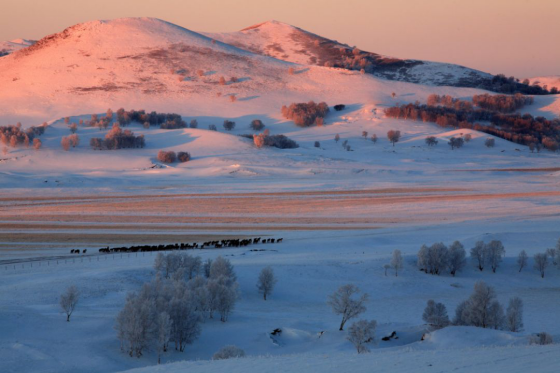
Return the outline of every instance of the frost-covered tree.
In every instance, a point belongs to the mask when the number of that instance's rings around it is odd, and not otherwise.
[[[67,322],[69,322],[71,316],[74,311],[79,299],[79,293],[77,288],[73,285],[67,288],[65,292],[61,296],[59,302],[62,311],[66,314],[67,318]]]
[[[377,142],[378,138],[376,134],[373,134],[371,137],[371,141],[375,144]]]
[[[210,271],[213,260],[209,258],[204,262],[203,268],[204,276],[207,278],[211,277],[210,276]]]
[[[496,300],[496,294],[494,289],[483,282],[479,280],[474,287],[474,291],[467,300],[459,304],[456,310],[456,315],[454,321],[455,325],[465,325],[486,328],[494,328],[498,329],[503,326],[505,319],[503,308]]]
[[[229,345],[223,347],[213,355],[212,359],[215,360],[221,360],[235,358],[241,358],[245,357],[245,353],[244,350],[234,345]]]
[[[438,275],[442,272],[441,271],[447,267],[448,257],[448,248],[442,243],[435,243],[429,247],[423,245],[418,253],[418,259],[417,264],[419,269],[427,273]]]
[[[327,303],[331,306],[334,313],[338,315],[343,315],[339,329],[342,331],[346,322],[351,319],[366,311],[365,303],[368,301],[368,294],[363,294],[357,298],[352,297],[356,295],[357,297],[360,291],[354,284],[348,284],[340,287],[337,291],[330,295]]]
[[[508,330],[515,332],[521,331],[523,327],[523,303],[521,299],[516,297],[510,299],[507,307],[506,314],[506,322]]]
[[[158,364],[162,363],[161,362],[161,357],[167,350],[168,344],[171,336],[171,332],[172,320],[167,312],[162,312],[157,315],[156,323],[157,333],[157,342]]]
[[[487,260],[491,267],[493,272],[495,273],[505,254],[505,249],[501,241],[493,240],[486,244],[485,247],[487,254]]]
[[[519,272],[521,272],[523,268],[527,265],[528,260],[528,256],[525,251],[526,250],[522,250],[519,254],[517,259],[517,263],[519,268]]]
[[[340,135],[338,134],[336,134],[334,139],[337,144],[340,139]]]
[[[170,340],[174,342],[176,350],[183,352],[187,344],[192,343],[199,335],[201,330],[200,325],[200,315],[197,311],[194,304],[186,292],[175,295],[169,303],[169,315],[171,319],[171,331]]]
[[[196,128],[198,127],[198,123],[196,119],[192,119],[189,124],[189,127],[192,128]]]
[[[227,277],[222,275],[217,278],[213,278],[211,273],[211,277],[207,283],[207,287],[209,295],[209,315],[212,319],[214,310],[220,314],[220,319],[222,322],[226,322],[231,312],[234,308],[238,295],[238,287],[237,282],[231,282]]]
[[[403,268],[403,258],[400,250],[397,249],[393,251],[391,262],[391,266],[395,271],[395,276],[398,276],[398,271]]]
[[[470,252],[471,258],[476,263],[479,270],[483,271],[486,262],[487,254],[486,247],[483,241],[477,241],[474,246],[471,250]]]
[[[465,266],[466,262],[466,253],[463,245],[459,241],[455,241],[449,248],[447,258],[447,265],[451,275],[455,276],[456,272],[461,270]]]
[[[259,293],[263,294],[264,301],[266,300],[268,294],[269,296],[272,292],[277,280],[274,275],[273,269],[269,265],[268,267],[263,268],[258,277],[257,286]]]
[[[368,135],[368,132],[366,131],[362,131],[362,137],[365,139],[367,139]]]
[[[139,296],[134,293],[130,293],[127,297],[124,308],[117,315],[115,328],[117,331],[117,335],[121,343],[121,349],[126,352],[131,356],[141,357],[144,351],[149,347],[150,343],[153,339],[154,331],[156,330],[155,317],[155,306],[153,301]]]
[[[210,279],[219,279],[220,277],[224,277],[228,283],[232,283],[236,281],[237,278],[234,270],[233,266],[229,260],[219,256],[214,260],[212,262],[210,268]]]
[[[538,270],[540,273],[542,279],[545,275],[545,271],[548,265],[548,256],[544,253],[538,253],[534,255],[534,268]]]
[[[69,127],[71,133],[74,134],[77,132],[77,125],[76,123],[72,123]]]
[[[433,300],[428,300],[427,305],[423,313],[422,318],[426,323],[435,328],[438,329],[448,326],[450,322],[445,305],[441,303],[437,303]]]
[[[375,320],[368,321],[366,320],[359,320],[351,325],[348,330],[348,335],[347,339],[354,345],[358,353],[365,353],[370,352],[366,345],[374,341],[375,331],[377,324]]]

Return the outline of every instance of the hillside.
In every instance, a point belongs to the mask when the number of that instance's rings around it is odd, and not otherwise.
[[[343,67],[356,70],[364,68],[366,72],[386,79],[431,85],[440,85],[476,87],[493,77],[489,74],[457,65],[416,60],[404,60],[359,50],[354,48],[278,21],[268,21],[236,32],[226,33],[206,33],[207,36],[256,53],[304,65],[311,65]]]

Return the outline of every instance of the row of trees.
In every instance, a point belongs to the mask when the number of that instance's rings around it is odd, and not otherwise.
[[[448,95],[443,95],[431,94],[427,99],[427,106],[436,106],[440,105],[446,107],[451,108],[457,111],[472,111],[474,105],[483,109],[505,113],[510,113],[522,108],[526,105],[531,105],[534,101],[533,97],[524,95],[517,92],[515,95],[491,95],[487,94],[475,95],[472,98],[472,103],[468,101],[457,99]]]
[[[104,139],[100,138],[92,138],[90,141],[90,146],[96,150],[108,149],[135,148],[143,148],[145,145],[145,140],[144,135],[135,136],[133,132],[127,129],[123,131],[120,127],[118,123],[114,123],[112,128],[106,135]]]
[[[281,110],[282,115],[287,119],[293,120],[296,125],[302,127],[307,127],[314,124],[321,125],[323,124],[323,120],[329,111],[329,107],[325,102],[317,103],[311,101],[307,103],[293,103],[288,107],[284,105]]]
[[[496,299],[496,292],[492,287],[481,281],[474,284],[474,290],[468,299],[462,302],[457,306],[454,319],[450,321],[446,308],[444,304],[429,300],[421,318],[433,328],[438,329],[451,325],[471,326],[484,328],[501,329],[505,329],[514,332],[518,332],[522,330],[523,326],[523,303],[520,298],[514,297],[510,299],[505,313],[503,307]]]
[[[443,106],[433,106],[416,104],[399,105],[385,109],[385,113],[388,117],[393,118],[412,120],[420,120],[435,123],[442,127],[463,128],[472,129],[490,134],[507,140],[525,145],[539,144],[552,151],[558,150],[558,143],[560,139],[560,119],[549,120],[543,117],[534,117],[529,114],[505,114],[484,109],[460,110]],[[492,125],[483,125],[475,123],[475,121],[490,121]]]

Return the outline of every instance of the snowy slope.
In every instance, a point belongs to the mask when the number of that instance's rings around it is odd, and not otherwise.
[[[554,87],[558,88],[560,91],[560,75],[553,75],[549,76],[544,76],[528,78],[530,82],[530,84],[537,84],[541,86],[541,87],[546,85],[549,90]]]
[[[320,36],[290,25],[273,20],[252,26],[236,32],[224,33],[204,33],[209,37],[261,54],[274,57],[283,60],[302,64],[323,66],[328,63],[333,63],[337,66],[345,63],[340,55],[340,49],[346,50],[351,56],[353,48],[347,45]],[[374,65],[373,74],[387,79],[431,85],[444,85],[474,87],[478,86],[481,80],[490,79],[491,75],[480,71],[457,65],[415,60],[405,60],[362,51],[362,56]]]

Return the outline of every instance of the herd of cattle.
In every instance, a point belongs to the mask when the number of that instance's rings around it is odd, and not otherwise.
[[[177,250],[200,249],[204,249],[213,248],[217,249],[221,248],[244,247],[253,244],[258,244],[281,243],[284,239],[267,238],[263,239],[260,237],[255,238],[241,239],[228,239],[212,241],[208,241],[201,244],[195,243],[180,243],[164,245],[147,245],[124,247],[109,248],[109,247],[99,249],[99,253],[122,253],[147,252],[162,251]],[[71,253],[81,254],[79,249],[72,249]],[[85,254],[88,249],[84,249],[81,253]]]

